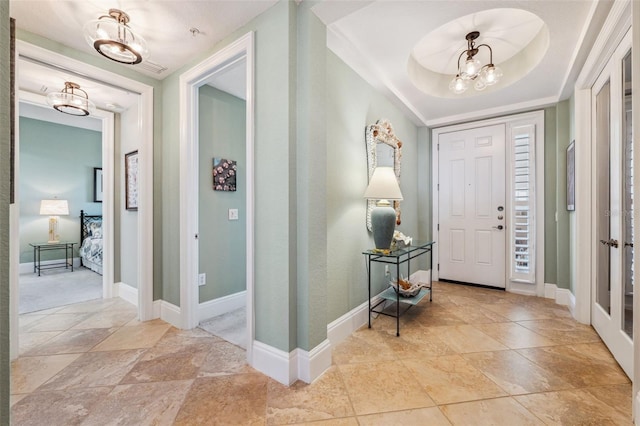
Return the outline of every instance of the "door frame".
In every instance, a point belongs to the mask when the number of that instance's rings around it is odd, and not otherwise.
[[[439,206],[438,188],[439,172],[439,160],[438,141],[440,134],[472,129],[500,124],[504,124],[506,129],[505,150],[505,168],[511,164],[510,134],[513,127],[525,124],[534,124],[536,128],[535,155],[535,215],[536,219],[535,264],[535,288],[530,284],[514,281],[510,279],[509,269],[511,264],[509,259],[505,266],[505,275],[506,291],[516,293],[543,297],[545,293],[544,270],[545,265],[544,258],[544,231],[545,227],[544,214],[544,197],[545,193],[544,180],[544,111],[535,111],[524,113],[442,127],[433,129],[431,133],[432,165],[432,216],[432,239],[437,242],[434,246],[432,265],[437,265],[439,258],[438,230]],[[507,195],[512,192],[512,182],[509,178],[506,182],[506,212],[511,212],[511,198]],[[508,214],[505,221],[506,229],[510,232],[512,224]],[[439,280],[438,270],[432,266],[433,280]],[[510,244],[508,239],[505,243],[505,253],[508,257]],[[511,172],[504,175],[511,176]]]
[[[254,151],[254,33],[250,32],[201,62],[180,76],[180,251],[181,255],[180,268],[180,305],[181,327],[187,329],[195,328],[198,324],[199,293],[198,280],[198,204],[199,200],[198,193],[194,188],[198,188],[199,152],[198,98],[199,88],[216,73],[222,70],[229,64],[244,56],[246,60],[246,165],[246,234],[246,302],[248,343],[247,348],[247,360],[251,366],[254,334]]]
[[[100,81],[122,87],[140,96],[138,119],[141,144],[139,151],[140,158],[139,181],[140,196],[139,200],[138,247],[138,318],[142,321],[153,319],[153,256],[148,254],[153,253],[153,87],[145,84],[29,43],[21,40],[16,40],[16,55],[17,73],[19,74],[20,56],[27,57],[65,69],[84,74]],[[19,244],[14,243],[19,235],[19,176],[17,163],[16,168],[16,201],[10,210],[10,233],[11,237],[10,252],[10,275],[11,357],[18,357],[18,334]],[[103,274],[103,293],[116,296],[113,284],[113,269],[109,276]],[[103,205],[103,216],[109,204],[108,191],[114,192],[113,181],[105,173],[105,199],[107,203]],[[113,126],[108,117],[103,117],[103,138],[109,134],[113,137]],[[103,170],[106,163],[114,153],[113,149],[105,155],[106,146],[103,140]],[[16,153],[19,148],[19,133],[16,132]],[[111,232],[113,232],[113,215],[110,220],[107,213],[107,220],[111,221]],[[19,117],[18,106],[16,108],[16,124]],[[107,245],[107,251],[114,252],[113,244],[110,250]],[[114,164],[109,167],[113,175]],[[110,222],[104,222],[108,228]],[[112,253],[111,265],[114,264]],[[106,131],[104,126],[110,126]]]

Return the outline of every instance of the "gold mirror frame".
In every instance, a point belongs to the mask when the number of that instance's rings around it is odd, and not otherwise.
[[[400,183],[402,148],[402,142],[397,137],[390,122],[385,119],[380,119],[374,124],[368,125],[365,130],[365,138],[367,154],[368,180],[370,180],[376,167],[378,166],[378,147],[387,146],[393,149],[393,167],[398,183]],[[376,200],[367,200],[366,223],[367,229],[371,232],[371,211],[376,205]],[[396,225],[401,225],[401,216],[400,201],[394,201],[393,206],[396,212]]]

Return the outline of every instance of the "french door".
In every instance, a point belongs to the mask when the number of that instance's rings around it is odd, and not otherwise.
[[[631,34],[627,34],[592,88],[592,117],[594,141],[593,172],[595,179],[595,247],[596,267],[595,279],[592,285],[592,324],[628,376],[632,378],[633,368],[633,274],[634,262],[633,227],[633,154],[631,108]]]
[[[505,288],[506,213],[505,194],[505,124],[495,125],[440,134],[438,139],[439,151],[438,206],[439,278],[449,280]]]

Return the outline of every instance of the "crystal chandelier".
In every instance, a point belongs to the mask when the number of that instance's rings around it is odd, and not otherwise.
[[[52,92],[47,95],[47,103],[58,111],[68,114],[78,116],[86,116],[95,111],[95,105],[89,99],[87,94],[84,90],[80,89],[80,85],[72,82],[65,82],[65,87],[59,92]]]
[[[108,15],[104,15],[95,20],[88,22],[84,27],[85,40],[100,54],[116,62],[127,64],[138,64],[148,56],[148,50],[146,42],[143,37],[135,33],[128,25],[130,18],[125,12],[117,9],[110,9]]]
[[[450,90],[456,94],[461,94],[467,89],[470,82],[474,81],[474,88],[479,91],[483,90],[488,86],[496,84],[503,75],[501,69],[493,64],[492,51],[491,47],[486,44],[475,45],[475,41],[480,35],[479,31],[474,31],[467,34],[466,37],[468,48],[461,53],[458,59],[458,70],[456,75],[449,85]],[[489,51],[489,63],[483,66],[476,56],[478,54],[481,47],[486,47]],[[460,61],[465,54],[466,56],[465,62],[461,65]]]

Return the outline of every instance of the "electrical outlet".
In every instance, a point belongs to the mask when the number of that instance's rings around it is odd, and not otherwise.
[[[231,220],[238,220],[238,209],[229,209],[228,212],[228,219]]]
[[[205,273],[201,273],[200,275],[199,273],[198,280],[199,280],[198,282],[199,286],[204,286],[206,283],[206,275]]]
[[[390,274],[389,265],[385,265],[385,276],[389,276]]]

